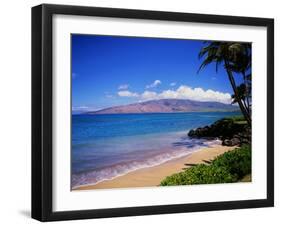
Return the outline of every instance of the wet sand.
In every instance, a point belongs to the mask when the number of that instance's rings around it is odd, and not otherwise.
[[[230,147],[219,145],[213,145],[210,147],[203,148],[189,155],[163,163],[163,164],[151,167],[137,170],[121,176],[114,178],[110,180],[103,181],[97,184],[93,185],[87,185],[76,188],[73,190],[80,190],[103,189],[117,188],[140,187],[147,187],[158,186],[162,180],[171,175],[182,171],[187,168],[192,166],[196,164],[203,163],[207,164],[207,162],[213,160],[215,157],[235,148],[236,147]]]

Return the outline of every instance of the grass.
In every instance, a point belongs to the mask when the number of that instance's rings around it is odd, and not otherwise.
[[[236,124],[242,125],[246,125],[247,123],[247,122],[244,117],[245,116],[238,115],[240,116],[234,116],[225,118],[229,120],[230,119],[231,120]]]
[[[244,116],[240,115],[236,115],[234,116],[226,117],[226,119],[231,119],[236,122],[239,121],[245,121],[245,120]]]
[[[219,156],[212,161],[209,165],[203,164],[199,164],[195,166],[189,168],[184,171],[167,177],[161,182],[161,186],[181,185],[204,184],[227,183],[231,183],[240,181],[247,175],[251,173],[251,149],[249,145],[244,145],[241,147],[225,153]]]

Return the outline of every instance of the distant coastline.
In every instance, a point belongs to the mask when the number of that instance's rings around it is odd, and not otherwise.
[[[238,107],[234,105],[219,102],[201,101],[197,101],[185,99],[161,99],[159,100],[153,100],[137,103],[130,104],[111,107],[106,108],[95,111],[85,111],[84,114],[128,114],[133,113],[131,114],[144,113],[171,113],[202,112],[234,112],[239,111]]]
[[[72,113],[72,115],[90,115],[88,116],[95,115],[140,115],[145,114],[145,115],[162,114],[178,114],[195,113],[217,113],[215,112],[222,113],[237,113],[238,116],[239,114],[240,116],[241,112],[238,108],[238,110],[228,111],[197,111],[179,112],[149,112],[131,113],[102,113],[96,114],[89,112],[81,112],[77,113],[77,112]]]

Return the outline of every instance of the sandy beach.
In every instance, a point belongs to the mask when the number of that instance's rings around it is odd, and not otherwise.
[[[234,149],[236,147],[231,147],[219,145],[213,145],[210,147],[203,148],[187,156],[172,160],[171,160],[160,165],[155,166],[134,171],[122,176],[117,177],[111,180],[106,180],[94,185],[87,185],[76,188],[73,190],[80,190],[103,189],[117,188],[140,187],[145,187],[158,186],[162,180],[166,177],[176,173],[180,172],[189,167],[195,164],[204,163],[214,159],[217,156]]]

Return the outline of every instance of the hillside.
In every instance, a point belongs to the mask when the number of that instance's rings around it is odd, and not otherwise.
[[[230,105],[217,102],[206,102],[194,101],[185,99],[162,99],[160,100],[154,100],[143,102],[126,105],[118,106],[103,109],[98,111],[86,112],[89,114],[115,114],[138,113],[166,113],[187,112],[207,112],[224,111],[222,112],[231,111],[237,111],[240,109],[236,106]]]

